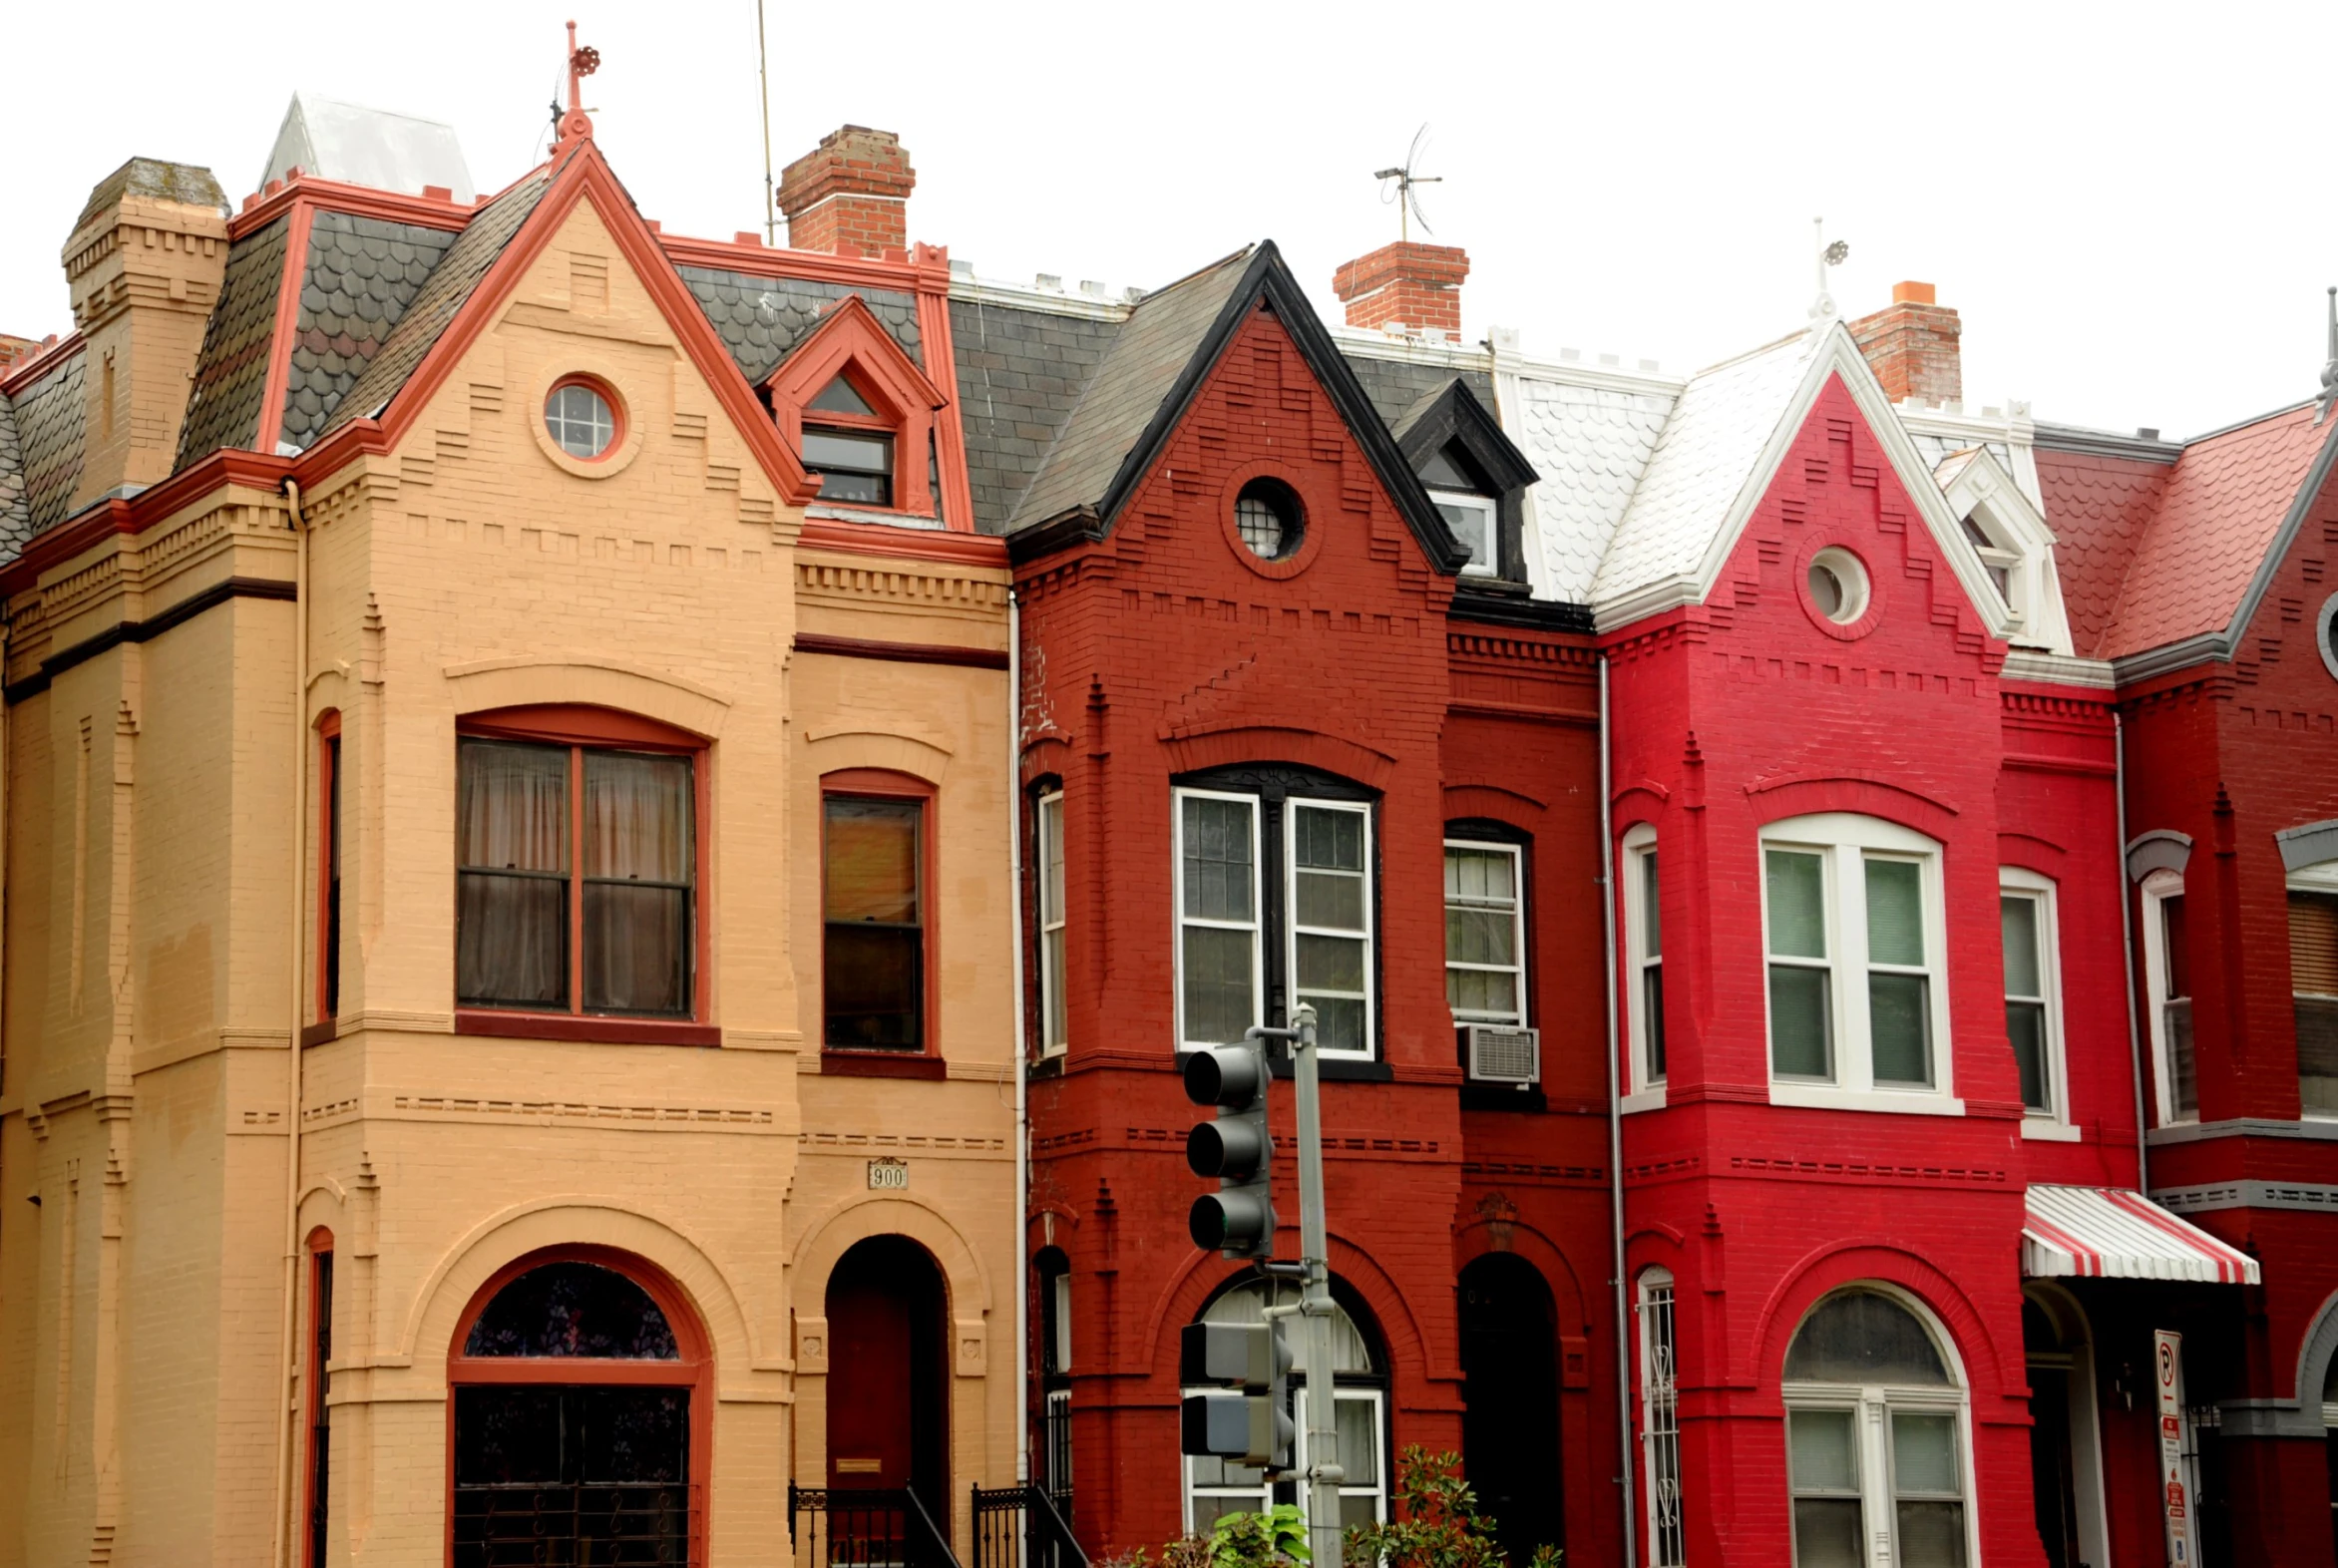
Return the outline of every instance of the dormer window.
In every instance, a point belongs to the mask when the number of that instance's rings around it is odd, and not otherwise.
[[[931,458],[936,438],[935,414],[949,402],[858,295],[846,295],[763,383],[780,431],[793,444],[808,475],[819,481],[819,501],[826,506],[896,513],[931,524],[940,522]]]
[[[1961,521],[1962,531],[1979,553],[1990,578],[2007,606],[2018,610],[2013,583],[2014,573],[2021,563],[2020,552],[2003,547],[1984,529],[1973,514],[1967,514]]]
[[[1498,576],[1497,502],[1484,493],[1449,447],[1434,452],[1418,471],[1423,484],[1454,537],[1471,555],[1463,571],[1467,576]]]
[[[1970,547],[2005,614],[2003,624],[2008,640],[2022,647],[2069,655],[2073,647],[2053,555],[2055,540],[2037,506],[1986,447],[1972,447],[1949,455],[1934,470],[1963,544]],[[1975,589],[1978,607],[1988,613],[1992,594]]]

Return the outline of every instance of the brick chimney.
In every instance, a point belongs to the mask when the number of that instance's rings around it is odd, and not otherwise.
[[[221,287],[227,250],[224,195],[207,169],[134,158],[95,187],[62,254],[77,326],[87,342],[84,374],[85,422],[83,469],[71,506],[79,507],[126,484],[150,485],[170,476],[205,326]]]
[[[1410,333],[1438,332],[1457,338],[1460,330],[1459,287],[1470,271],[1467,253],[1458,247],[1404,241],[1391,243],[1338,267],[1333,288],[1345,305],[1348,326],[1367,329],[1399,324]]]
[[[777,202],[789,225],[789,243],[793,248],[881,258],[888,250],[907,249],[906,202],[917,182],[907,153],[893,133],[848,124],[823,139],[816,149],[785,167],[777,193]]]
[[[1895,401],[1911,398],[1936,405],[1962,402],[1960,349],[1961,323],[1955,309],[1937,305],[1934,284],[1904,280],[1894,285],[1890,307],[1849,323],[1848,329],[1889,397]]]
[[[45,341],[0,332],[0,378],[4,378],[15,369],[28,362],[57,340],[53,334]]]

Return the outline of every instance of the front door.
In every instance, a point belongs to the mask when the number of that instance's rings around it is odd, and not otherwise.
[[[1559,1394],[1556,1372],[1555,1315],[1547,1286],[1531,1266],[1512,1254],[1491,1254],[1472,1261],[1460,1274],[1461,1355],[1464,1377],[1463,1452],[1465,1473],[1512,1564],[1524,1565],[1540,1545],[1564,1546],[1564,1517],[1559,1462]]]
[[[827,1291],[830,1351],[827,1402],[828,1481],[835,1488],[915,1488],[930,1512],[944,1508],[948,1484],[945,1457],[947,1419],[941,1279],[928,1253],[904,1237],[877,1237],[855,1245],[836,1266]]]
[[[2038,1534],[2050,1568],[2080,1568],[2081,1561],[2071,1422],[2071,1368],[2066,1357],[2053,1364],[2033,1360],[2028,1367],[2033,1422],[2031,1437],[2034,1506]]]

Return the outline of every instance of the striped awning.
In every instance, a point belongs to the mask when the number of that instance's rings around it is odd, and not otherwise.
[[[2034,1184],[2027,1189],[2022,1251],[2023,1273],[2032,1278],[2081,1277],[2147,1279],[2206,1283],[2260,1283],[2260,1270],[2256,1261],[2135,1192],[2129,1190]]]

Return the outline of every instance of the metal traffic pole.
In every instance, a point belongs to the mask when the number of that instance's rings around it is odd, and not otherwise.
[[[1299,1151],[1303,1281],[1301,1310],[1306,1338],[1305,1385],[1307,1397],[1308,1507],[1312,1568],[1342,1568],[1341,1484],[1345,1473],[1339,1461],[1333,1367],[1333,1304],[1329,1286],[1328,1235],[1322,1146],[1317,1017],[1313,1005],[1301,1004],[1293,1010],[1298,1036],[1295,1052],[1295,1078]]]

